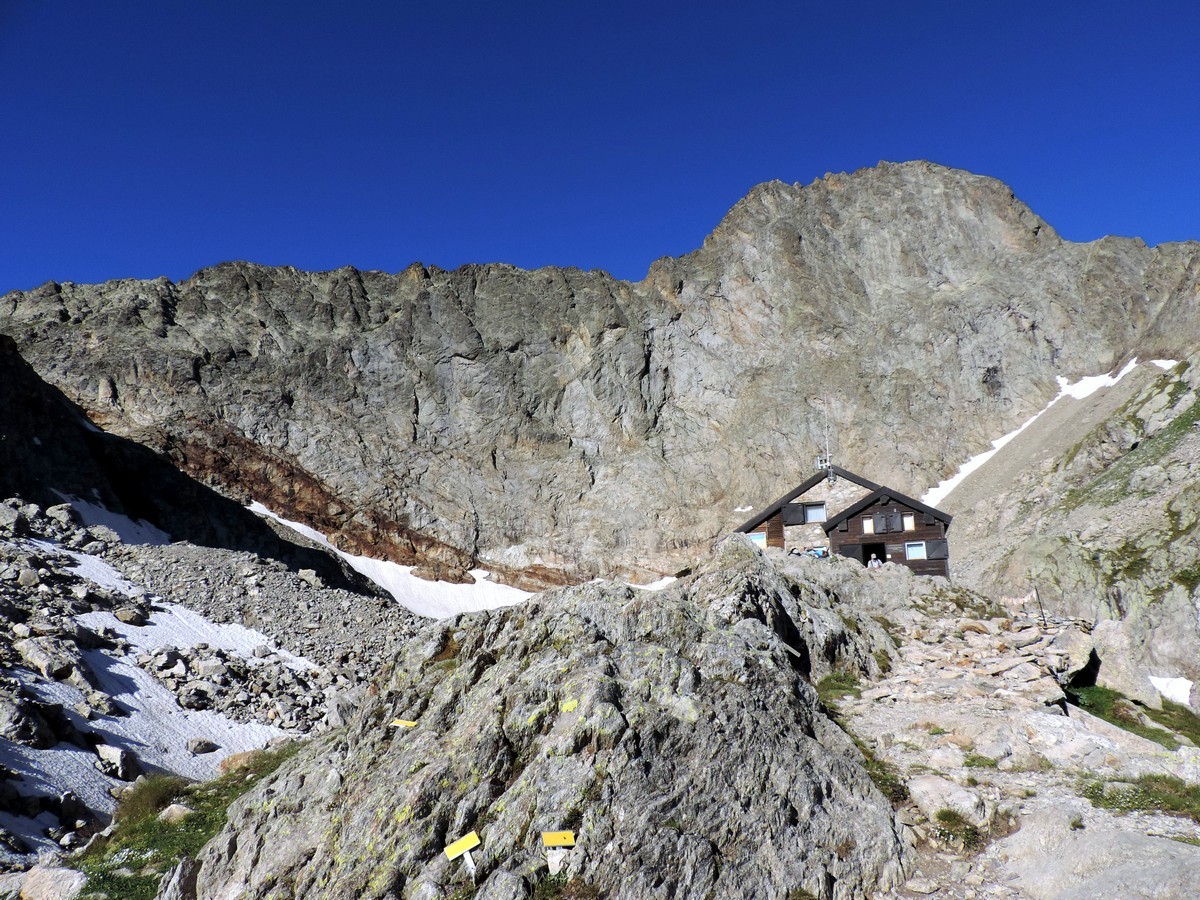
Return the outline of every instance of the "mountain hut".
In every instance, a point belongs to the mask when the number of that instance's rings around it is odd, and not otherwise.
[[[827,552],[849,557],[867,566],[873,554],[878,560],[906,565],[917,574],[949,576],[949,550],[946,535],[953,516],[829,463],[808,479],[754,515],[736,530],[763,546],[786,550]]]

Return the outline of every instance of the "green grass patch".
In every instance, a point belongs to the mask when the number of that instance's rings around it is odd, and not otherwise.
[[[870,747],[853,735],[847,732],[864,757],[864,766],[870,778],[880,792],[892,803],[893,807],[898,808],[909,800],[907,785],[892,766],[877,757]]]
[[[1081,786],[1080,793],[1097,807],[1122,811],[1141,811],[1156,812],[1188,818],[1200,825],[1200,785],[1192,785],[1174,776],[1149,774],[1127,782],[1112,782],[1090,781]]]
[[[840,613],[839,616],[845,628],[850,632],[854,634],[861,634],[861,626],[857,619],[852,618],[844,614]]]
[[[887,675],[892,671],[893,665],[890,655],[885,650],[881,649],[876,651],[873,655],[879,669],[881,675]]]
[[[1176,750],[1181,745],[1172,733],[1161,728],[1145,725],[1141,720],[1138,707],[1131,701],[1118,691],[1098,686],[1089,686],[1069,689],[1076,705],[1101,719],[1159,744],[1169,750]],[[1147,714],[1154,711],[1146,710]]]
[[[1200,563],[1195,563],[1190,566],[1176,571],[1172,576],[1172,581],[1182,586],[1190,592],[1194,592],[1200,584]]]
[[[901,649],[903,629],[883,615],[877,615],[872,617],[887,633],[893,644],[896,649]]]
[[[1185,737],[1195,745],[1200,746],[1200,718],[1188,707],[1163,698],[1161,710],[1145,709],[1145,714],[1158,724],[1176,733]]]
[[[975,826],[966,821],[961,814],[954,810],[948,809],[942,809],[937,812],[934,824],[934,832],[939,839],[949,843],[960,843],[966,851],[973,851],[979,849],[984,841],[984,834]]]
[[[195,857],[203,846],[225,825],[228,806],[299,750],[299,744],[291,744],[279,750],[258,754],[245,767],[209,782],[191,783],[173,776],[156,776],[149,778],[122,797],[114,818],[118,826],[106,846],[92,851],[77,861],[76,867],[89,877],[82,898],[106,896],[123,900],[153,900],[163,874],[185,856]],[[158,821],[158,814],[172,803],[182,803],[194,812],[178,824],[171,825]]]
[[[828,705],[834,703],[837,698],[849,695],[857,698],[861,698],[861,690],[857,676],[853,672],[839,671],[826,676],[815,685],[820,700]]]
[[[1113,572],[1114,579],[1135,580],[1139,579],[1149,572],[1151,563],[1145,554],[1146,550],[1126,541],[1115,553]]]
[[[974,768],[996,768],[999,762],[995,759],[984,755],[973,753],[968,753],[964,759],[963,767]]]

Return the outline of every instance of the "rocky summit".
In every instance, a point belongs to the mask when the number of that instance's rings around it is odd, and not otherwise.
[[[311,273],[239,262],[205,268],[189,279],[49,285],[0,297],[0,742],[0,897],[129,900],[751,898],[782,900],[1194,897],[1200,865],[1200,503],[1194,490],[1200,458],[1200,243],[1066,242],[996,180],[917,161],[752,189],[693,254],[655,262],[640,283],[567,268],[525,271],[502,265]],[[732,531],[806,477],[827,451],[837,464],[944,513],[950,577],[759,546]]]

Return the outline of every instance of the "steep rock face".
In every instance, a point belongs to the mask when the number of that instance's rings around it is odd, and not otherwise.
[[[180,473],[168,460],[139,443],[104,432],[88,421],[81,409],[38,375],[6,335],[0,335],[0,452],[0,497],[16,496],[50,507],[71,497],[101,505],[111,512],[154,522],[175,540],[254,553],[280,560],[295,570],[311,568],[332,584],[362,593],[376,593],[378,589],[323,549],[304,547],[276,534],[263,520],[210,488]]]
[[[629,285],[599,272],[472,265],[451,273],[414,266],[397,275],[346,269],[316,274],[237,263],[201,271],[184,283],[123,281],[94,286],[52,284],[0,298],[0,324],[35,367],[103,426],[162,451],[181,467],[242,500],[253,498],[336,536],[345,547],[427,565],[427,571],[453,578],[477,559],[515,582],[536,585],[610,574],[641,576],[677,569],[704,543],[741,521],[736,507],[763,503],[803,477],[821,446],[828,418],[838,462],[915,493],[1043,405],[1055,392],[1054,378],[1106,371],[1127,355],[1178,356],[1193,348],[1200,332],[1195,303],[1200,255],[1194,243],[1148,248],[1138,240],[1106,239],[1082,246],[1064,242],[998,181],[921,162],[826,177],[807,186],[766,183],[734,207],[698,252],[655,263],[645,281]]]
[[[546,872],[539,832],[573,829],[579,839],[564,868],[568,878],[613,898],[788,896],[798,888],[830,900],[896,884],[902,852],[891,807],[872,784],[851,741],[820,710],[808,679],[836,667],[873,672],[893,645],[875,621],[835,608],[828,591],[783,574],[740,538],[733,538],[701,573],[657,594],[597,583],[540,595],[520,606],[430,626],[380,682],[344,735],[314,744],[232,808],[228,827],[204,849],[197,885],[199,898],[284,896],[433,898],[449,896],[467,877],[460,863],[448,863],[441,848],[474,829],[483,841],[475,852],[480,898],[526,898]],[[395,717],[417,722],[414,728],[388,726]]]

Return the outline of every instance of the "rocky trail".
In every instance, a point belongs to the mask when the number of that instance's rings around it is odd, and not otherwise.
[[[877,681],[836,701],[841,721],[906,781],[911,802],[897,813],[904,840],[915,852],[904,887],[879,897],[1002,898],[1188,897],[1200,873],[1200,828],[1191,819],[1151,812],[1118,812],[1094,806],[1080,794],[1084,783],[1116,782],[1115,791],[1142,774],[1163,774],[1200,782],[1200,752],[1181,734],[1174,737],[1183,745],[1173,752],[1068,703],[1062,684],[1088,663],[1090,623],[1075,619],[1042,615],[1031,602],[1021,609],[958,608],[965,598],[950,591],[935,591],[908,607],[890,604],[891,626],[900,645],[893,669]],[[902,582],[910,577],[889,565],[880,577]],[[959,816],[949,829],[938,820],[938,812],[949,809]],[[987,845],[972,853],[976,841]]]

